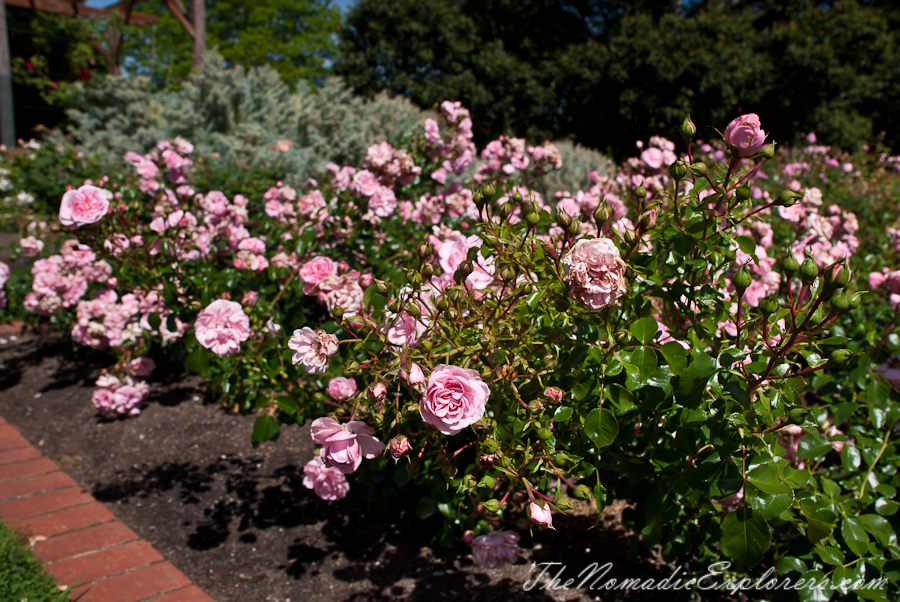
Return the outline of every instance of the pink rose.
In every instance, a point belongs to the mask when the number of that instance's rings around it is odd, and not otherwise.
[[[428,381],[425,393],[420,402],[420,413],[424,421],[438,429],[443,434],[454,435],[481,419],[484,414],[486,402],[490,394],[489,388],[476,371],[449,365],[438,365],[432,372]]]
[[[641,160],[653,169],[660,169],[663,163],[664,158],[663,153],[659,148],[651,147],[642,152],[641,156]]]
[[[441,145],[441,136],[437,122],[430,118],[425,121],[424,127],[425,131],[424,137],[427,141],[436,145]]]
[[[390,452],[393,458],[398,459],[408,452],[410,448],[409,442],[407,436],[399,435],[391,439],[389,446],[390,446]]]
[[[401,379],[411,386],[415,386],[425,382],[424,374],[420,366],[416,363],[412,363],[407,370],[401,368],[400,373]]]
[[[743,157],[748,157],[753,155],[760,151],[765,144],[766,134],[761,128],[759,117],[755,114],[746,114],[734,119],[726,128],[724,134],[724,141],[730,146],[736,147],[739,155]]]
[[[494,531],[474,538],[470,543],[476,563],[482,568],[501,568],[507,563],[513,563],[517,560],[520,549],[518,545],[520,537],[515,531]]]
[[[534,522],[545,527],[552,528],[552,517],[550,509],[535,502],[531,502],[528,507],[528,517]]]
[[[195,333],[197,340],[200,345],[218,355],[224,356],[235,355],[240,351],[240,343],[247,340],[250,336],[250,325],[248,317],[239,303],[222,299],[218,299],[209,304],[199,315],[194,325]]]
[[[150,358],[144,357],[140,357],[132,360],[128,365],[128,372],[135,376],[148,376],[152,373],[156,366],[154,361]]]
[[[77,189],[67,190],[62,199],[59,214],[59,220],[63,225],[75,228],[84,225],[95,223],[101,219],[108,213],[111,194],[109,192],[93,186],[85,185]]]
[[[258,293],[255,291],[248,291],[242,299],[241,304],[247,306],[253,306],[257,303],[258,299]]]
[[[355,394],[357,390],[357,385],[355,379],[342,377],[336,377],[329,380],[327,388],[327,393],[334,401],[341,402],[347,400]]]
[[[580,239],[562,259],[566,279],[570,286],[570,292],[575,299],[594,312],[600,311],[604,307],[615,303],[626,291],[625,273],[626,265],[620,256],[619,250],[611,240],[606,238]]]
[[[381,454],[385,448],[384,444],[377,440],[374,436],[374,430],[361,421],[351,421],[343,425],[331,418],[323,417],[314,420],[310,428],[311,436],[314,442],[322,447],[320,456],[326,466],[336,468],[345,474],[350,474],[359,468],[363,458],[372,459]]]
[[[344,498],[349,491],[349,484],[343,473],[338,469],[325,466],[320,457],[315,457],[303,467],[304,477],[302,482],[305,487],[313,490],[316,495],[325,500],[332,501]]]
[[[295,351],[291,361],[295,365],[302,364],[309,375],[319,375],[324,373],[328,366],[330,358],[338,352],[338,338],[321,330],[315,331],[308,327],[304,327],[293,332],[288,344],[289,348]]]
[[[882,272],[871,272],[868,277],[869,286],[873,289],[879,288],[883,284],[887,278]]]
[[[319,256],[311,259],[302,266],[299,271],[299,275],[304,284],[304,293],[309,294],[314,294],[316,285],[325,277],[337,274],[337,263],[325,256]]]

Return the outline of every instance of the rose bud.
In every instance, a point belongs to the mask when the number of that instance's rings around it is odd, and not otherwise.
[[[586,501],[590,500],[590,491],[588,487],[582,484],[575,486],[573,491],[574,497],[579,500]]]
[[[545,395],[557,403],[561,402],[564,396],[564,392],[557,387],[547,387],[544,392],[544,396]]]
[[[398,459],[408,452],[410,448],[409,442],[406,436],[399,435],[390,440],[389,444],[390,448],[390,452],[393,458]]]
[[[384,384],[380,382],[376,382],[368,387],[368,393],[370,398],[374,400],[379,401],[383,400],[386,396],[386,388]]]
[[[528,515],[531,520],[537,524],[550,528],[552,528],[552,517],[550,509],[542,506],[536,502],[531,502],[528,507]]]
[[[244,296],[241,302],[242,305],[247,306],[253,306],[257,303],[258,299],[258,293],[255,291],[248,291]]]

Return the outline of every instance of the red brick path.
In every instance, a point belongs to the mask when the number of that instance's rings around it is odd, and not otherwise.
[[[45,458],[20,435],[17,430],[0,418],[0,518],[14,530],[30,537],[35,555],[45,563],[46,570],[61,584],[69,585],[71,598],[80,602],[212,602],[212,600],[150,546],[83,490],[51,461]]]

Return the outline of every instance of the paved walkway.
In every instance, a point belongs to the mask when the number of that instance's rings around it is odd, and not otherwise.
[[[45,563],[46,570],[62,585],[69,585],[71,598],[80,602],[214,602],[148,544],[139,537],[30,444],[15,428],[0,417],[0,518],[14,530],[30,537],[33,553]]]

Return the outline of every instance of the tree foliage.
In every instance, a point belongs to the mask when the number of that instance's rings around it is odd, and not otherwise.
[[[336,44],[334,35],[339,25],[339,13],[330,0],[211,0],[206,2],[206,18],[207,48],[216,48],[227,64],[254,67],[269,65],[275,69],[286,83],[293,87],[300,79],[321,80],[327,72]],[[141,12],[160,15],[158,25],[144,27],[133,32],[125,47],[125,67],[132,73],[150,76],[155,88],[182,82],[190,73],[192,66],[192,39],[160,0],[153,0],[139,4]]]
[[[447,98],[459,98],[471,108],[481,141],[502,133],[553,138],[572,136],[586,146],[615,149],[619,155],[663,126],[674,127],[683,113],[690,112],[700,126],[723,128],[729,115],[750,112],[764,114],[772,135],[788,143],[803,132],[815,131],[827,142],[850,150],[882,134],[890,146],[900,145],[900,76],[897,27],[900,11],[895,3],[815,2],[808,0],[770,0],[730,3],[700,1],[686,10],[680,3],[658,2],[628,3],[599,0],[469,1],[405,0],[389,3],[361,0],[350,13],[341,34],[344,44],[335,70],[360,92],[370,95],[384,89],[407,96],[421,106],[430,106]]]

